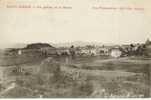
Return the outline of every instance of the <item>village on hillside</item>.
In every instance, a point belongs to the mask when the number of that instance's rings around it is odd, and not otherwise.
[[[30,97],[39,98],[64,97],[126,97],[138,97],[142,98],[151,96],[150,90],[150,86],[151,58],[151,42],[148,38],[144,43],[131,44],[123,45],[92,45],[78,46],[72,45],[69,47],[56,47],[51,45],[47,43],[36,43],[28,44],[23,48],[7,48],[0,52],[0,97],[4,97],[8,98],[12,97],[17,98],[32,98]]]
[[[5,54],[8,55],[16,55],[27,54],[33,52],[38,52],[42,54],[40,55],[51,56],[105,56],[118,57],[135,56],[149,56],[151,55],[150,51],[151,47],[151,42],[148,38],[145,43],[139,44],[140,43],[135,44],[119,45],[113,45],[109,46],[101,45],[103,46],[91,45],[80,46],[74,47],[76,46],[72,45],[69,47],[57,47],[57,48],[47,43],[37,43],[29,44],[24,48],[8,48],[5,50]]]

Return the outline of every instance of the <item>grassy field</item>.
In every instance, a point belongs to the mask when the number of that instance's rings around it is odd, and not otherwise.
[[[92,77],[91,80],[94,81],[94,86],[97,90],[94,89],[95,92],[92,93],[94,97],[149,97],[150,77],[150,71],[151,61],[148,57],[148,59],[132,57],[130,58],[121,58],[115,59],[111,58],[105,59],[97,59],[95,58],[90,61],[86,62],[81,61],[80,63],[75,61],[73,65],[73,63],[67,68],[68,67],[63,67],[63,70],[65,70],[68,72],[78,72],[81,74],[80,77],[85,76]],[[102,94],[101,90],[106,91]],[[99,91],[98,88],[101,88]],[[111,91],[114,90],[115,88],[115,91]]]
[[[151,60],[150,58],[136,57],[113,58],[107,57],[80,57],[72,58],[72,59],[68,57],[60,57],[58,58],[54,58],[58,63],[60,67],[60,69],[59,70],[54,72],[54,69],[55,65],[50,62],[42,64],[41,62],[44,62],[43,59],[40,60],[35,63],[26,64],[21,64],[19,65],[23,68],[32,68],[33,70],[39,68],[45,69],[44,73],[42,71],[35,73],[25,74],[21,73],[10,77],[15,77],[15,79],[13,82],[6,82],[1,84],[1,91],[0,96],[3,97],[33,97],[37,98],[42,97],[46,98],[53,97],[138,97],[140,98],[145,97],[149,97],[150,95],[149,88],[150,90],[150,80]],[[17,91],[21,91],[22,94],[19,95]],[[17,84],[13,86],[9,84],[13,83]]]

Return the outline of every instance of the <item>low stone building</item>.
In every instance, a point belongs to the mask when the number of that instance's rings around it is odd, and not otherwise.
[[[110,51],[110,55],[115,58],[121,57],[122,55],[122,51],[118,48],[112,48]]]
[[[99,51],[99,55],[103,55],[108,56],[109,54],[109,48],[105,47],[101,47],[97,50]]]
[[[62,48],[64,47],[60,48],[57,48],[56,50],[58,55],[63,55],[61,56],[66,55],[70,55],[70,50],[67,48]]]
[[[41,51],[43,55],[48,56],[53,56],[57,55],[57,51],[56,48],[50,47],[43,47],[45,48],[41,48],[40,51]]]

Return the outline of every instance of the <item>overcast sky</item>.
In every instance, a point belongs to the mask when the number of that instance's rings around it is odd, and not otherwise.
[[[1,0],[0,3],[0,45],[6,43],[19,43],[42,42],[51,42],[56,43],[60,42],[83,41],[92,41],[106,43],[119,43],[144,42],[147,38],[151,38],[151,1],[149,0],[60,0],[60,2],[57,0],[57,3],[52,0],[28,0],[28,4],[41,4],[45,5],[46,3],[41,3],[44,1],[49,5],[57,5],[72,6],[72,9],[60,10],[56,10],[46,9],[48,10],[40,9],[22,9],[6,8],[7,0]],[[145,11],[133,11],[123,10],[125,11],[101,10],[102,9],[96,10],[92,9],[93,6],[109,6],[120,7],[118,6],[127,7],[144,7]],[[21,4],[25,3],[27,4],[26,0],[13,0],[15,1],[9,1],[10,4]]]

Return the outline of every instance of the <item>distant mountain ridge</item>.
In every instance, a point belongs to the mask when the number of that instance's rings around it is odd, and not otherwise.
[[[0,44],[0,49],[11,48],[22,48],[26,47],[27,44],[23,43],[2,43],[4,44]]]
[[[69,47],[73,45],[76,47],[79,46],[83,47],[81,46],[91,45],[100,46],[104,45],[109,46],[114,45],[116,44],[109,44],[111,43],[105,44],[98,42],[88,42],[80,41],[77,41],[73,42],[69,42],[55,43],[46,43],[49,44],[54,47]],[[28,45],[32,44],[36,44],[36,42],[34,43],[18,43],[14,44],[16,43],[12,44],[14,43],[9,44],[5,44],[1,45],[0,46],[1,49],[6,48],[24,48]],[[39,43],[38,41],[37,43]]]
[[[69,42],[61,43],[51,44],[54,45],[57,47],[69,47],[73,45],[77,47],[77,46],[81,46],[92,45],[100,46],[104,44],[97,42],[86,42],[80,41],[76,41],[74,42]]]

